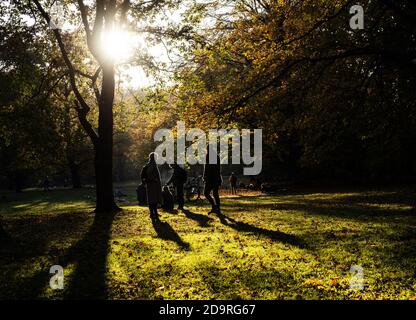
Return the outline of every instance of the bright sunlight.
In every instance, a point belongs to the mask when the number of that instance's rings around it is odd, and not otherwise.
[[[104,35],[101,44],[102,49],[106,57],[112,59],[118,66],[129,62],[129,60],[134,59],[136,54],[140,51],[147,52],[154,58],[162,60],[166,60],[166,50],[162,44],[151,45],[147,43],[143,35],[131,32],[119,30],[114,30],[112,33]],[[123,74],[123,78],[128,79],[125,84],[129,87],[135,88],[148,86],[153,83],[152,79],[148,77],[141,66],[135,66],[127,69],[119,70]]]
[[[136,38],[135,35],[126,31],[114,30],[112,33],[104,35],[102,41],[102,49],[106,56],[110,58],[117,63],[125,62],[132,57],[133,54],[139,43]]]

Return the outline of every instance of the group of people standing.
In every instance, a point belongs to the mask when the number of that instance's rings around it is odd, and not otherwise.
[[[173,199],[167,186],[162,187],[160,175],[157,165],[156,160],[157,155],[154,153],[149,154],[149,161],[143,168],[141,172],[141,179],[143,184],[146,188],[147,197],[147,201],[149,208],[152,221],[158,220],[158,207],[160,203],[165,208],[173,208]],[[221,213],[220,204],[219,189],[222,183],[220,159],[217,154],[217,164],[209,164],[209,152],[208,150],[206,163],[204,167],[203,179],[204,183],[204,195],[211,205],[211,211],[208,213]],[[178,206],[178,210],[183,210],[185,201],[184,196],[184,185],[187,180],[187,174],[185,170],[175,163],[170,166],[173,171],[173,173],[167,184],[168,185],[172,184],[176,191]]]

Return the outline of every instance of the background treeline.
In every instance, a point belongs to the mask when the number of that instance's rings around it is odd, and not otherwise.
[[[154,147],[153,134],[158,128],[175,126],[177,119],[186,120],[188,127],[209,128],[260,128],[264,130],[263,181],[322,181],[340,184],[352,182],[403,182],[415,180],[416,161],[413,152],[416,135],[416,4],[412,1],[360,1],[365,10],[365,29],[353,31],[349,26],[349,9],[356,1],[328,1],[223,0],[209,2],[185,1],[184,19],[169,30],[159,31],[156,35],[167,38],[166,44],[179,58],[172,62],[168,74],[172,77],[149,89],[131,90],[119,84],[114,107],[115,118],[114,139],[114,181],[138,179],[138,170]],[[93,157],[92,147],[77,118],[74,97],[69,84],[65,67],[58,51],[41,24],[28,24],[21,12],[27,8],[0,5],[0,189],[39,186],[46,175],[55,184],[77,187],[94,182]],[[86,43],[75,34],[67,32],[63,35],[74,53]],[[78,84],[83,91],[95,95],[86,79]],[[88,69],[86,58],[75,54],[72,58]],[[97,123],[97,109],[87,115],[92,123]],[[148,72],[163,67],[150,63]]]

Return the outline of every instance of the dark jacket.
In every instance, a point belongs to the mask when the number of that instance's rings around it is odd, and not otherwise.
[[[147,197],[148,203],[151,204],[157,203],[158,204],[162,204],[162,189],[161,185],[160,174],[155,161],[150,161],[144,166],[142,170],[141,175],[142,182],[146,185]]]
[[[205,182],[207,184],[215,186],[219,186],[222,184],[221,169],[220,159],[218,155],[217,156],[217,164],[210,164],[209,161],[209,156],[207,155],[206,163],[204,167],[204,170],[203,179]]]
[[[173,173],[170,179],[167,184],[169,185],[171,182],[176,188],[176,186],[183,185],[187,180],[187,174],[186,170],[177,165],[176,164],[173,168]]]

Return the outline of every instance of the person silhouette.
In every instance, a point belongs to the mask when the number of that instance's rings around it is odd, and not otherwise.
[[[148,162],[143,168],[141,172],[141,181],[145,184],[147,193],[147,200],[149,207],[151,220],[154,222],[160,219],[157,210],[160,203],[161,205],[163,201],[162,196],[162,192],[160,174],[156,162],[156,153],[150,153]]]
[[[183,210],[185,201],[184,198],[184,184],[186,183],[187,179],[187,174],[186,170],[182,168],[178,165],[176,164],[172,164],[169,168],[173,169],[173,173],[171,177],[167,183],[167,185],[171,184],[175,187],[178,205],[178,210]]]
[[[236,195],[237,193],[237,176],[233,173],[235,172],[232,172],[229,178],[230,187],[231,189],[232,195]]]
[[[204,189],[204,195],[210,203],[212,208],[209,213],[221,213],[220,205],[219,188],[222,184],[221,169],[220,159],[216,151],[210,151],[210,148],[207,148],[206,162],[204,166],[203,180],[205,184]],[[210,157],[210,152],[215,152],[216,158],[216,163],[210,163],[209,159]],[[212,191],[213,197],[210,195]]]

